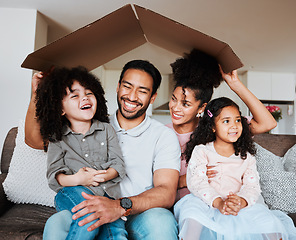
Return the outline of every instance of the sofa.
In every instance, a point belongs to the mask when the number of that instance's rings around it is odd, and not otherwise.
[[[18,129],[19,128],[15,127],[8,132],[4,143],[1,157],[0,194],[0,239],[42,239],[43,228],[47,219],[55,212],[54,208],[37,204],[24,204],[20,203],[18,204],[10,202],[7,198],[2,185],[8,173],[11,160],[15,145],[15,140]],[[262,134],[254,137],[255,142],[264,148],[279,156],[283,156],[292,146],[296,144],[296,135],[284,135]],[[289,214],[296,226],[296,212]]]
[[[7,199],[2,183],[3,183],[8,173],[10,163],[15,146],[15,140],[17,133],[18,128],[14,126],[8,133],[4,142],[2,152],[1,158],[0,193],[0,239],[28,239],[33,240],[38,239],[42,239],[43,229],[46,221],[52,214],[56,212],[54,208],[35,204],[17,204],[13,203]]]

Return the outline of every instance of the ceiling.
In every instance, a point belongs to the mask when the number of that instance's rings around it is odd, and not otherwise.
[[[0,0],[0,8],[12,8],[37,9],[49,23],[48,36],[48,41],[51,42],[100,18],[127,4],[133,3],[151,10],[222,41],[228,43],[244,64],[243,68],[239,69],[240,73],[248,70],[259,71],[290,72],[296,73],[296,0],[290,0],[186,0],[136,0],[132,1],[120,0],[50,0]],[[129,60],[135,58],[148,59],[158,67],[162,73],[170,72],[169,64],[179,56],[150,44],[145,45],[123,55],[104,65],[108,69],[120,69]]]

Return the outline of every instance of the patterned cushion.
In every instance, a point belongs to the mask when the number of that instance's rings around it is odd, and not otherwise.
[[[284,157],[280,157],[275,155],[269,151],[263,148],[259,145],[255,143],[257,148],[257,152],[256,156],[257,162],[257,167],[260,177],[260,183],[262,191],[262,194],[266,203],[270,209],[275,209],[283,211],[287,213],[296,213],[296,177],[295,164],[296,160],[295,156],[296,148],[296,144],[286,153]],[[289,172],[285,170],[289,168]]]
[[[283,164],[285,171],[292,172],[296,173],[296,143],[293,147],[288,150],[283,161]]]
[[[28,203],[44,205],[54,207],[54,200],[55,192],[49,188],[48,183],[46,176],[47,164],[47,154],[42,150],[37,150],[32,148],[25,144],[24,139],[24,121],[20,121],[18,128],[18,133],[16,137],[16,144],[10,165],[8,174],[3,184],[4,189],[8,199],[15,203]]]

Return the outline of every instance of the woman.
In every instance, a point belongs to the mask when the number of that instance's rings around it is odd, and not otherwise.
[[[241,99],[248,107],[253,116],[249,121],[250,129],[253,135],[266,132],[274,128],[277,123],[265,107],[243,84],[238,77],[236,69],[228,74],[224,73],[215,58],[194,48],[189,54],[185,54],[183,58],[178,59],[171,65],[173,72],[173,76],[176,83],[169,105],[172,123],[166,125],[174,130],[178,137],[182,152],[183,154],[186,143],[189,141],[191,134],[198,124],[201,115],[212,96],[214,88],[218,87],[223,79],[228,85]],[[189,193],[186,182],[186,172],[187,168],[185,159],[181,157],[181,167],[176,201]],[[209,169],[207,174],[210,179],[216,172]]]

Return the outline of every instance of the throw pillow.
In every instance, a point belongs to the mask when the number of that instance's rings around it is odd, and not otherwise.
[[[255,143],[257,150],[256,156],[257,164],[257,168],[259,173],[260,179],[260,184],[262,191],[263,198],[270,209],[279,210],[283,211],[287,213],[295,213],[296,211],[296,172],[289,172],[285,171],[283,164],[285,160],[290,159],[291,153],[295,153],[296,145],[295,145],[286,153],[284,157],[277,156]]]
[[[285,155],[284,159],[283,160],[283,165],[285,170],[289,172],[293,172],[296,173],[296,144],[291,148],[289,149]]]
[[[24,120],[19,122],[17,137],[16,135],[16,144],[10,165],[8,174],[3,184],[4,190],[9,200],[15,203],[21,203],[38,204],[53,207],[54,203],[55,192],[49,188],[48,183],[46,176],[47,164],[47,154],[42,150],[37,150],[32,148],[25,144],[24,139]]]

